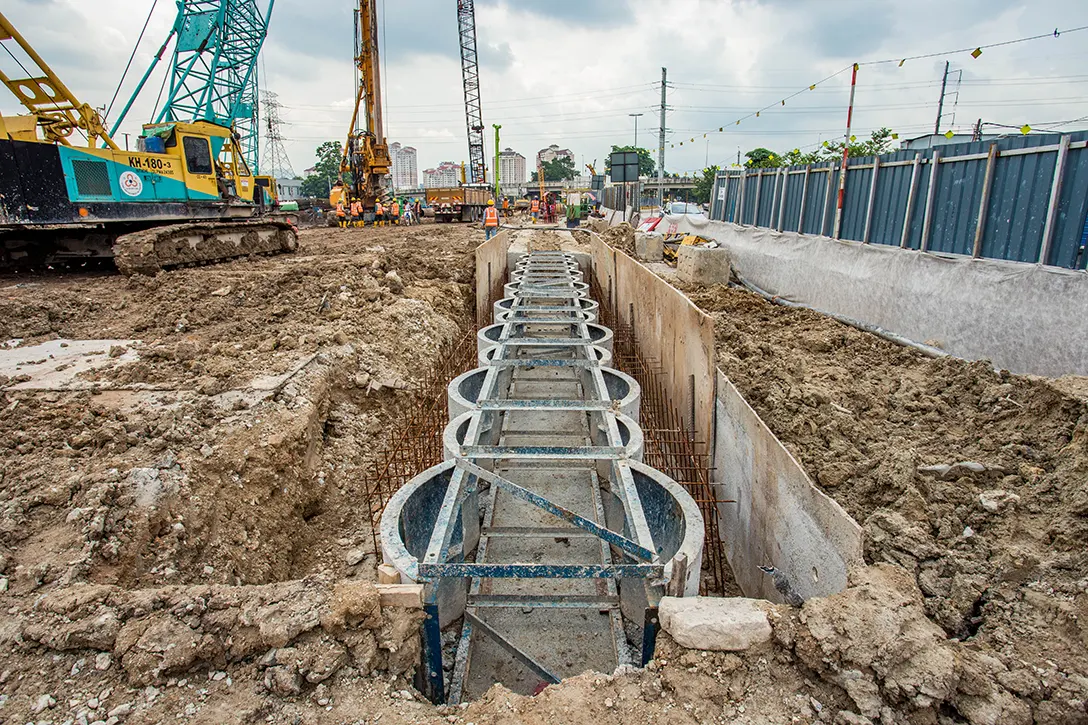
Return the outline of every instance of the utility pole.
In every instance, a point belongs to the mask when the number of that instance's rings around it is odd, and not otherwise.
[[[844,138],[844,145],[839,177],[838,190],[832,237],[839,240],[841,231],[847,173],[848,169],[849,150],[851,142],[852,114],[855,97],[857,74],[859,67],[859,63],[853,63],[846,128]]]
[[[658,183],[658,208],[663,210],[664,188],[663,183],[665,150],[666,120],[666,100],[667,78],[667,69],[662,66],[661,87],[661,94],[659,124],[659,138],[658,161],[657,177]]]
[[[494,167],[495,183],[495,199],[497,204],[500,197],[500,172],[499,168],[500,150],[500,133],[501,125],[497,124],[492,124],[495,132],[495,163]]]
[[[638,147],[637,134],[637,118],[645,114],[641,113],[630,113],[628,115],[634,118],[634,148],[637,152]]]
[[[268,91],[262,91],[263,110],[264,120],[266,126],[265,140],[266,144],[263,156],[265,162],[261,171],[274,178],[291,178],[295,175],[284,146],[284,138],[281,131],[283,122],[279,114],[281,105],[278,101],[278,94]]]
[[[982,118],[979,118],[975,126],[973,134],[972,140],[977,142],[982,140],[982,128],[983,122]]]
[[[934,130],[934,135],[939,134],[939,130],[943,108],[949,71],[950,63],[946,61],[944,73],[942,80],[941,90]]]

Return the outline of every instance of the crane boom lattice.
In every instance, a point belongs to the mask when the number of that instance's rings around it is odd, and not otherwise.
[[[461,61],[465,101],[466,120],[469,149],[469,176],[472,183],[481,184],[486,183],[486,165],[484,143],[484,126],[482,117],[474,5],[473,0],[458,0],[457,5]]]
[[[238,134],[243,155],[253,170],[258,166],[259,130],[257,59],[266,36],[274,0],[269,0],[266,11],[262,13],[256,0],[182,0],[178,5],[178,14],[173,31],[177,37],[168,81],[166,101],[155,122],[205,120],[234,128]]]

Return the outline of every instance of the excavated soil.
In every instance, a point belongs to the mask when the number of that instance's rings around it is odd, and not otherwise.
[[[484,235],[475,227],[425,225],[416,229],[304,230],[298,254],[162,273],[151,279],[89,274],[0,279],[0,337],[24,346],[54,338],[138,340],[102,367],[76,375],[73,389],[27,390],[24,374],[0,380],[0,649],[0,723],[529,723],[817,723],[1086,723],[1086,522],[1086,404],[1045,381],[995,373],[983,364],[932,360],[813,314],[776,308],[749,294],[724,288],[687,291],[716,320],[721,366],[822,487],[865,526],[867,566],[857,568],[843,594],[771,610],[773,639],[744,653],[693,652],[661,635],[655,660],[646,669],[575,677],[529,698],[496,687],[471,706],[434,708],[410,684],[419,652],[417,612],[380,605],[372,584],[369,521],[362,495],[369,458],[444,344],[471,326],[471,251]]]
[[[719,365],[817,483],[864,526],[866,561],[892,563],[910,572],[922,593],[925,612],[948,636],[985,656],[983,671],[1000,693],[1030,707],[1036,722],[1085,722],[1088,716],[1088,492],[1088,402],[1067,392],[1078,389],[1074,380],[1051,381],[995,371],[988,363],[932,358],[812,312],[776,306],[742,289],[686,288],[688,296],[715,319]],[[1008,714],[1003,722],[1031,722]]]

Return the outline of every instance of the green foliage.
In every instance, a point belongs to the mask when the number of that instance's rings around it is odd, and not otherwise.
[[[712,192],[716,176],[720,168],[716,164],[704,169],[701,177],[696,177],[695,185],[691,195],[697,204],[709,203]]]
[[[317,161],[314,166],[316,175],[325,178],[338,179],[340,172],[340,164],[343,153],[343,147],[341,143],[336,141],[327,141],[318,146],[315,154]]]
[[[639,172],[640,176],[654,177],[656,174],[656,164],[649,151],[643,148],[637,148],[631,145],[625,146],[620,146],[612,145],[610,153],[629,152],[637,152],[639,160]],[[605,166],[606,174],[611,172],[610,155],[605,158]]]
[[[777,154],[765,148],[756,148],[744,155],[749,159],[744,165],[748,168],[771,168],[781,166],[798,166],[829,161],[833,162],[842,160],[844,141],[825,141],[818,150],[811,152],[803,152],[798,149],[794,149],[783,154]],[[852,140],[849,145],[849,155],[852,158],[878,155],[891,152],[894,139],[892,131],[885,127],[873,132],[870,139],[864,141]]]
[[[316,174],[312,174],[304,179],[301,186],[301,192],[302,196],[309,197],[325,198],[329,195],[330,189],[330,181]]]
[[[744,164],[746,168],[768,168],[780,166],[781,158],[773,152],[763,147],[759,147],[750,151],[745,154],[747,160]]]
[[[544,180],[548,182],[553,181],[562,181],[574,179],[578,174],[574,166],[573,158],[568,157],[558,157],[550,162],[543,162]],[[531,182],[538,183],[538,173],[534,171],[531,177]]]

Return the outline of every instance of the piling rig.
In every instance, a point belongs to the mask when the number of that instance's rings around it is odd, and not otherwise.
[[[341,161],[340,181],[344,182],[345,176],[350,175],[350,184],[334,187],[329,200],[334,204],[343,196],[345,188],[350,191],[351,198],[361,200],[366,211],[373,211],[377,199],[381,196],[384,179],[390,173],[391,162],[388,145],[384,135],[382,120],[377,5],[376,0],[360,0],[355,17],[356,101]]]

